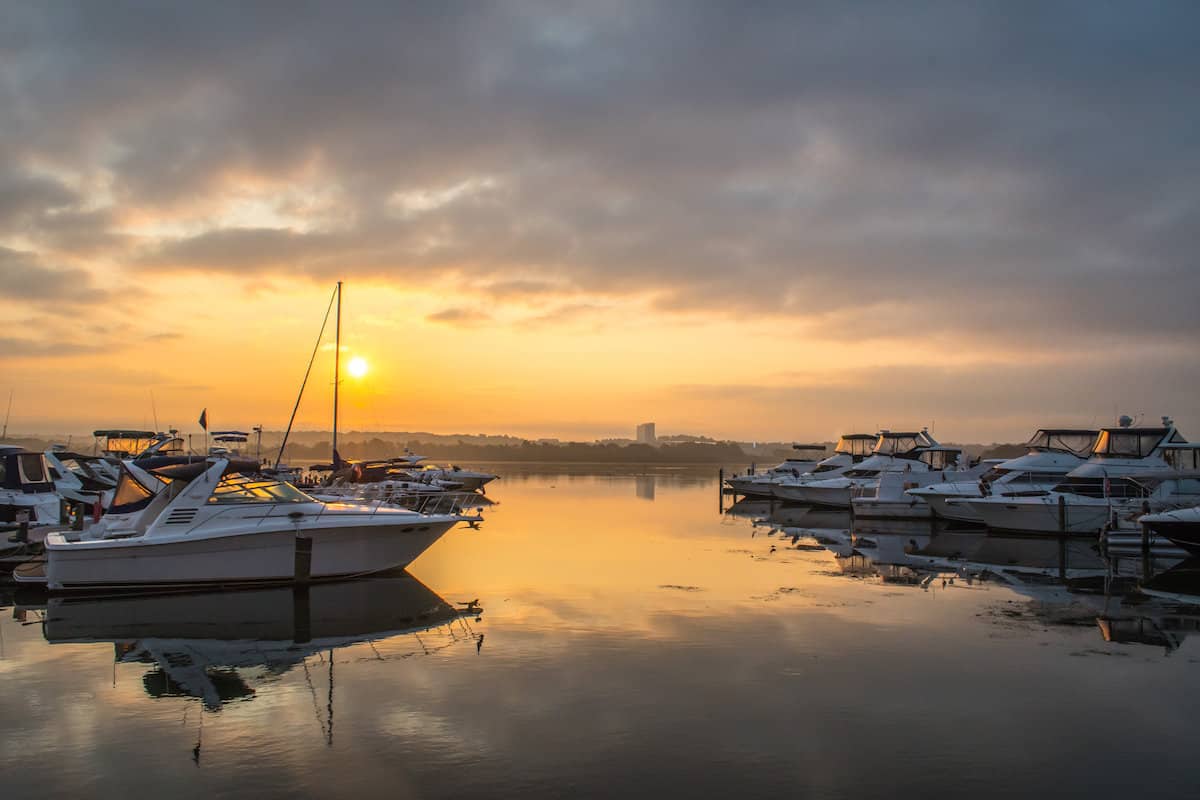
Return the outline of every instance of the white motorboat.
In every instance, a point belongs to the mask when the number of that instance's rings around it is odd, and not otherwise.
[[[797,497],[792,495],[792,487],[815,480],[824,480],[840,476],[871,455],[873,449],[879,437],[878,434],[847,434],[840,437],[834,448],[833,454],[817,463],[809,472],[796,476],[789,473],[778,476],[769,484],[772,495],[775,499],[796,501]]]
[[[818,480],[819,475],[813,475],[813,480],[803,481],[788,487],[785,496],[782,487],[780,493],[788,499],[811,505],[849,508],[854,495],[875,487],[884,472],[904,473],[908,481],[921,485],[938,481],[943,482],[957,471],[961,453],[959,449],[943,447],[925,430],[918,432],[896,432],[885,430],[879,434],[871,455],[837,477]]]
[[[27,523],[32,526],[55,524],[60,521],[61,500],[43,453],[28,451],[21,447],[12,445],[0,445],[0,525]]]
[[[851,506],[856,521],[877,520],[932,520],[934,515],[931,506],[915,493],[921,489],[923,484],[933,481],[944,481],[944,471],[904,471],[884,470],[873,483],[857,487],[852,491]],[[979,480],[989,468],[990,464],[980,463],[969,469],[952,471],[956,483],[967,483]],[[956,464],[961,452],[956,448],[939,448],[927,449],[921,457],[936,458],[938,453],[942,453],[941,461],[948,465]]]
[[[1028,452],[1016,458],[1005,460],[989,460],[990,468],[975,480],[959,479],[955,481],[908,489],[909,494],[927,503],[935,516],[957,521],[982,524],[983,520],[971,506],[968,500],[988,496],[1005,496],[1041,494],[1051,490],[1060,483],[1067,473],[1084,463],[1098,434],[1096,430],[1047,428],[1038,430],[1027,443]]]
[[[1162,426],[1132,427],[1127,417],[1120,426],[1102,429],[1098,435],[1089,460],[1073,470],[1050,492],[1033,496],[983,497],[968,501],[989,528],[1005,531],[1096,534],[1114,520],[1172,508],[1200,503],[1200,479],[1195,469],[1181,468],[1195,463],[1200,446],[1186,442],[1169,418],[1164,417]]]
[[[423,468],[407,470],[401,473],[413,481],[436,484],[448,489],[458,488],[468,491],[483,490],[486,484],[495,480],[500,476],[485,472],[465,469],[454,464],[448,468],[428,466]]]
[[[297,582],[367,574],[406,566],[459,521],[469,519],[458,514],[425,514],[381,505],[321,503],[287,483],[254,475],[255,462],[179,457],[162,457],[123,463],[121,477],[107,515],[81,532],[52,532],[45,538],[45,561],[27,563],[14,569],[14,581],[45,584],[50,590],[129,589],[162,586],[236,585],[269,582]]]
[[[762,472],[756,472],[752,466],[747,472],[728,477],[725,482],[735,495],[741,495],[747,497],[771,497],[773,493],[773,486],[775,482],[786,477],[795,478],[810,472],[820,464],[825,456],[826,448],[825,444],[793,444],[792,447],[796,454],[788,457],[780,463]]]
[[[43,454],[49,474],[60,497],[71,502],[87,505],[98,503],[104,506],[110,502],[119,474],[119,467],[99,457],[91,457],[52,448]]]

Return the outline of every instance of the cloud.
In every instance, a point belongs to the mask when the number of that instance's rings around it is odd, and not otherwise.
[[[38,340],[29,338],[0,336],[0,360],[61,358],[104,351],[105,347],[101,344],[86,344],[73,341],[53,340]]]
[[[475,326],[492,320],[490,315],[482,311],[466,308],[452,307],[427,315],[426,320],[432,322],[443,323],[455,326]]]
[[[0,88],[0,224],[44,263],[73,265],[104,257],[134,273],[187,272],[459,281],[495,304],[552,306],[526,323],[551,324],[614,298],[647,301],[656,314],[770,315],[810,325],[817,336],[1006,343],[1032,352],[1126,340],[1173,345],[1200,334],[1194,232],[1200,222],[1200,176],[1185,166],[1200,161],[1200,108],[1194,101],[1200,54],[1193,43],[1200,7],[1158,2],[1149,9],[1073,1],[1012,10],[992,3],[758,3],[753,5],[617,2],[601,4],[358,4],[348,10],[207,4],[179,8],[85,3],[14,8],[4,49],[9,78]],[[26,286],[66,287],[40,272]],[[1106,360],[1098,345],[1088,365]]]
[[[3,288],[3,298],[9,300],[19,299],[44,303],[67,302],[72,303],[101,301],[105,293],[98,290],[92,286],[90,274],[83,270],[74,268],[54,269],[41,265],[37,254],[0,247],[0,284]]]

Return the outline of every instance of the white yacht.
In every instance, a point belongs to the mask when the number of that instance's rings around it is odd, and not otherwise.
[[[1005,460],[987,460],[990,468],[975,480],[959,479],[955,481],[908,489],[907,493],[927,504],[935,516],[957,521],[982,524],[983,520],[971,506],[968,500],[989,496],[1013,496],[1043,494],[1058,485],[1067,473],[1084,463],[1098,434],[1097,430],[1046,428],[1037,430],[1027,443],[1028,452],[1016,458]]]
[[[919,458],[934,468],[923,472],[883,470],[874,481],[857,487],[852,491],[851,506],[856,521],[871,520],[932,520],[933,512],[931,506],[915,493],[925,485],[949,485],[944,483],[946,476],[953,476],[954,484],[977,483],[992,465],[983,462],[967,469],[957,469],[961,456],[961,449],[940,447],[924,449]]]
[[[447,489],[462,489],[468,491],[483,490],[485,485],[499,478],[496,474],[464,469],[456,465],[446,468],[429,466],[422,468],[407,470],[403,474],[414,481],[439,485]]]
[[[809,472],[796,476],[789,473],[777,477],[770,485],[772,496],[782,500],[799,501],[791,489],[797,486],[813,480],[824,480],[840,476],[870,455],[879,437],[878,434],[848,434],[840,436],[835,446],[833,454],[817,463]]]
[[[107,515],[81,532],[51,532],[45,539],[45,560],[24,564],[14,570],[14,581],[44,584],[51,590],[142,588],[160,586],[235,585],[268,582],[296,582],[367,574],[406,566],[459,521],[471,519],[457,514],[425,514],[379,505],[321,503],[287,483],[254,475],[255,463],[218,458],[161,457],[123,463],[121,477]]]
[[[810,472],[820,464],[825,456],[826,448],[825,444],[793,444],[792,448],[797,453],[788,457],[780,463],[762,472],[755,472],[753,468],[744,473],[731,476],[725,481],[735,495],[741,495],[747,497],[773,497],[773,486],[778,480],[789,477],[793,479]]]
[[[1200,503],[1200,480],[1194,470],[1181,470],[1180,466],[1195,459],[1200,446],[1186,442],[1169,418],[1164,417],[1161,426],[1135,428],[1127,417],[1120,426],[1101,429],[1088,461],[1069,472],[1053,490],[1036,496],[984,497],[968,501],[989,528],[1006,531],[1061,533],[1097,533],[1114,519]]]
[[[854,493],[860,493],[865,489],[873,489],[884,471],[905,473],[916,485],[946,480],[947,475],[957,470],[961,454],[958,449],[942,447],[925,429],[919,432],[906,432],[880,431],[871,455],[837,477],[817,480],[818,475],[789,488],[785,497],[805,504],[849,508]]]

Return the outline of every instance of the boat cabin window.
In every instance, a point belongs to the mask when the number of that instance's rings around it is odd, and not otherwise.
[[[1164,458],[1173,469],[1180,471],[1191,471],[1200,470],[1200,448],[1194,447],[1184,448],[1168,447],[1163,450]]]
[[[852,478],[869,477],[874,477],[879,475],[879,470],[869,469],[857,469],[853,470],[850,470],[844,473],[844,477]]]
[[[208,503],[222,504],[245,503],[300,503],[315,502],[311,497],[290,484],[271,479],[246,476],[236,472],[223,477],[208,499]]]
[[[1093,452],[1093,456],[1116,458],[1144,458],[1150,455],[1161,440],[1166,431],[1104,430],[1098,435]]]
[[[1013,472],[1013,470],[996,467],[993,467],[980,476],[980,481],[985,481],[989,483],[997,481],[1000,478]]]
[[[48,480],[45,468],[44,457],[39,453],[21,453],[17,457],[22,483],[26,484],[43,483]]]

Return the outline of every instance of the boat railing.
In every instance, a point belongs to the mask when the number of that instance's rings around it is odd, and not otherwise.
[[[482,519],[481,509],[485,501],[479,494],[472,492],[408,492],[398,489],[370,497],[345,497],[342,501],[349,504],[360,505],[371,509],[372,515],[381,509],[391,509],[402,508],[425,516],[444,515],[469,516]]]

